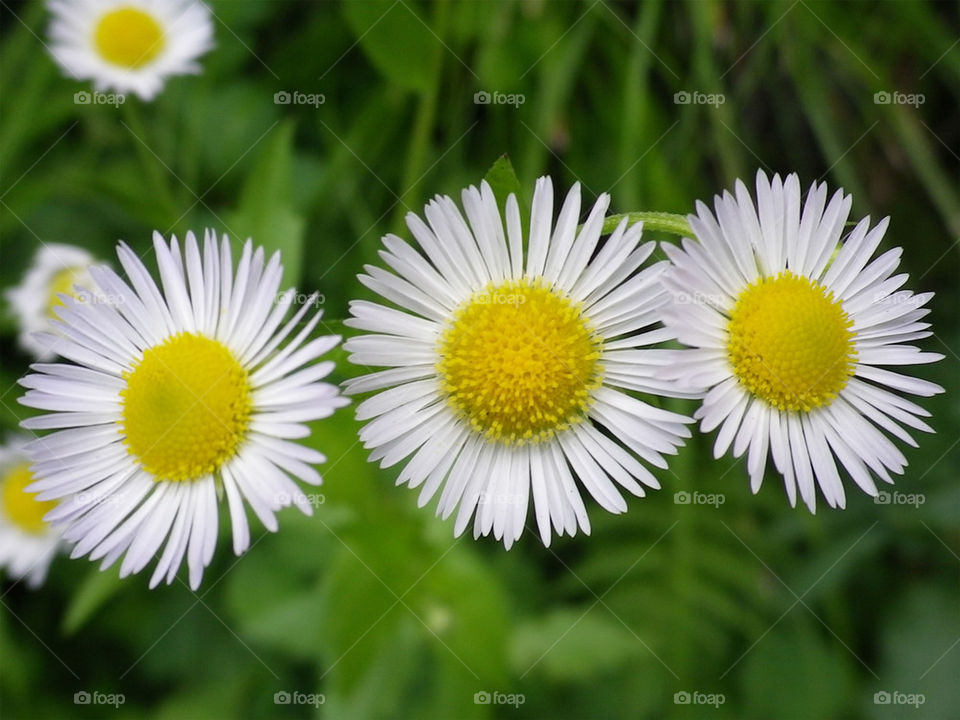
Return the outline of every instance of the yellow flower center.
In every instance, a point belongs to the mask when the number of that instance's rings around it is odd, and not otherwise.
[[[181,481],[192,480],[217,471],[224,462],[234,456],[245,437],[252,407],[251,390],[247,373],[226,347],[218,341],[192,333],[180,333],[145,351],[143,358],[131,372],[124,374],[128,386],[121,393],[123,400],[122,430],[129,451],[156,480]]]
[[[77,293],[73,290],[77,281],[84,269],[81,267],[70,267],[56,273],[51,280],[49,287],[49,293],[47,307],[47,314],[53,317],[55,309],[63,305],[63,303],[57,295],[62,294],[77,297]]]
[[[3,511],[7,518],[21,530],[28,533],[39,534],[44,532],[49,527],[42,518],[57,505],[52,501],[36,501],[36,494],[27,492],[23,489],[34,481],[33,477],[28,464],[24,463],[16,466],[7,472],[2,481],[2,501]]]
[[[729,319],[727,352],[736,375],[749,391],[780,410],[807,411],[830,403],[845,386],[853,373],[856,356],[853,349],[852,321],[832,293],[815,281],[786,271],[775,276],[761,279],[746,288],[738,297]]]
[[[477,293],[459,307],[439,342],[440,359],[437,368],[450,405],[487,439],[510,445],[542,441],[586,417],[591,391],[599,386],[602,380],[601,345],[577,304],[536,280],[511,280]]]
[[[165,43],[163,28],[153,16],[140,9],[132,7],[122,7],[104,14],[99,21],[94,32],[94,43],[101,57],[112,64],[131,69],[139,68],[153,61],[163,50]]]

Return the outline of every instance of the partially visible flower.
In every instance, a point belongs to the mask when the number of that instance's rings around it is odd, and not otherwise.
[[[39,501],[34,494],[24,489],[33,482],[28,455],[24,450],[26,437],[18,436],[0,446],[0,566],[14,579],[24,579],[29,587],[35,588],[42,584],[60,543],[60,533],[44,519],[45,514],[55,507],[55,502]]]
[[[41,360],[51,359],[56,355],[33,337],[35,333],[52,331],[51,321],[55,319],[54,309],[62,305],[61,294],[77,296],[91,289],[94,283],[87,269],[96,259],[84,249],[70,245],[50,243],[42,245],[35,255],[20,284],[6,291],[5,296],[18,322],[19,328],[18,342],[22,348]]]
[[[200,73],[197,59],[213,47],[213,24],[209,7],[196,0],[50,0],[49,7],[53,15],[50,31],[51,52],[67,76],[82,80],[92,80],[97,91],[112,90],[122,94],[132,92],[149,101],[162,89],[167,76]]]
[[[131,284],[106,267],[90,268],[102,301],[84,303],[68,298],[55,325],[59,335],[44,338],[73,363],[39,364],[19,382],[28,389],[20,403],[50,412],[21,422],[30,430],[58,430],[28,444],[36,481],[29,487],[43,500],[61,500],[48,519],[64,528],[64,540],[75,544],[72,555],[102,559],[104,569],[124,555],[120,576],[138,572],[160,555],[149,585],[172,581],[185,558],[194,590],[212,559],[218,536],[220,507],[225,495],[232,524],[234,553],[243,554],[250,545],[246,503],[270,532],[278,529],[275,512],[292,505],[311,515],[312,501],[291,478],[316,486],[323,480],[312,464],[324,462],[324,455],[295,441],[311,434],[307,422],[328,416],[345,403],[335,386],[321,381],[333,369],[333,362],[314,362],[340,341],[336,336],[311,337],[321,312],[299,326],[313,298],[291,315],[293,289],[278,294],[283,270],[278,252],[266,261],[264,250],[247,241],[235,267],[229,239],[208,232],[201,247],[191,232],[183,245],[153,235],[163,292],[131,249],[122,242],[116,252]]]
[[[522,231],[518,203],[512,194],[507,199],[505,224],[488,183],[462,191],[464,215],[450,197],[438,196],[425,207],[426,222],[411,212],[406,221],[420,248],[387,234],[381,256],[394,272],[368,265],[361,281],[396,307],[354,300],[347,325],[369,332],[344,343],[354,364],[389,368],[347,381],[348,393],[376,393],[357,406],[358,419],[368,421],[359,436],[383,468],[407,460],[396,482],[422,488],[418,503],[422,507],[440,490],[437,514],[447,518],[459,507],[454,532],[459,535],[473,517],[474,537],[492,534],[509,549],[524,531],[531,496],[541,540],[549,546],[552,530],[560,535],[591,531],[581,486],[607,511],[620,514],[628,508],[619,488],[639,497],[660,484],[645,464],[666,468],[665,454],[674,454],[689,434],[686,416],[667,411],[633,395],[675,396],[674,385],[654,377],[667,351],[650,348],[673,336],[656,325],[661,307],[670,299],[658,281],[666,263],[645,264],[656,244],[640,243],[642,227],[623,221],[604,242],[600,234],[610,196],[602,195],[578,230],[581,202],[579,183],[571,189],[553,226],[554,186],[546,176],[536,183],[527,238]]]
[[[698,201],[696,214],[688,218],[696,240],[683,239],[682,249],[670,243],[662,245],[673,265],[663,278],[675,301],[665,310],[664,321],[690,349],[679,351],[661,375],[707,393],[695,416],[705,433],[719,427],[713,454],[718,458],[732,447],[735,458],[749,451],[747,465],[753,493],[760,488],[769,452],[793,506],[798,492],[811,511],[815,511],[817,485],[830,507],[845,507],[845,494],[836,460],[866,494],[878,495],[873,475],[892,484],[891,472],[900,475],[908,462],[884,431],[914,447],[916,443],[904,427],[934,432],[921,418],[930,414],[902,394],[928,396],[944,391],[939,385],[878,367],[931,363],[944,357],[907,344],[930,335],[924,306],[934,294],[899,290],[908,279],[907,274],[892,275],[900,263],[901,248],[893,248],[871,261],[887,227],[886,217],[871,230],[869,216],[858,223],[840,245],[852,198],[838,189],[828,204],[826,184],[812,185],[803,203],[797,174],[771,179],[757,172],[755,204],[742,182],[736,182],[736,198],[727,192],[715,198],[715,213]]]

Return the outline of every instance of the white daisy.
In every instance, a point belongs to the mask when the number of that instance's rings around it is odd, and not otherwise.
[[[727,192],[715,198],[715,215],[702,202],[688,219],[697,241],[684,238],[681,249],[669,243],[662,246],[673,264],[663,280],[676,299],[664,312],[664,321],[690,349],[679,351],[663,375],[708,392],[695,415],[705,433],[720,427],[713,450],[718,458],[732,446],[735,458],[749,450],[747,462],[753,493],[761,486],[769,450],[793,506],[798,492],[811,511],[815,510],[815,482],[831,507],[845,507],[845,494],[834,456],[863,491],[877,496],[873,474],[892,484],[889,472],[901,474],[907,460],[881,429],[913,446],[917,445],[902,426],[933,432],[921,418],[930,414],[898,393],[928,396],[943,391],[938,385],[877,367],[929,363],[944,357],[906,344],[930,335],[922,306],[933,296],[897,290],[907,281],[907,274],[892,275],[899,263],[901,248],[892,249],[870,262],[887,228],[887,217],[871,230],[869,216],[860,221],[839,246],[852,201],[839,189],[827,204],[826,184],[812,185],[803,204],[797,175],[768,178],[758,171],[756,206],[742,182],[736,183],[736,198]]]
[[[492,190],[486,182],[461,194],[467,220],[450,197],[438,196],[425,207],[426,223],[411,212],[406,221],[424,254],[394,235],[386,235],[381,256],[396,274],[368,265],[359,280],[400,309],[362,301],[352,302],[350,326],[374,333],[351,338],[344,344],[355,364],[390,368],[348,381],[348,393],[378,392],[357,407],[358,419],[370,421],[359,434],[383,468],[409,458],[396,483],[422,488],[418,504],[423,507],[443,486],[436,513],[446,518],[459,506],[454,532],[459,535],[473,515],[475,537],[492,533],[509,548],[524,530],[530,491],[541,537],[548,546],[552,527],[560,536],[591,528],[576,478],[605,510],[619,514],[628,508],[616,485],[640,497],[660,483],[638,459],[665,469],[663,454],[673,454],[689,433],[686,417],[656,407],[624,391],[671,395],[673,384],[653,377],[666,352],[645,348],[673,336],[663,329],[649,329],[668,297],[657,280],[665,262],[639,270],[655,248],[652,242],[639,245],[642,228],[623,221],[603,244],[599,239],[609,196],[601,195],[579,233],[580,185],[569,191],[552,234],[553,190],[550,178],[540,178],[535,188],[528,241],[524,243],[517,200],[512,194],[506,202],[506,233]]]
[[[68,298],[56,326],[62,337],[45,337],[71,364],[39,364],[20,383],[30,389],[19,402],[51,412],[22,422],[25,429],[59,430],[28,445],[37,481],[30,487],[42,500],[64,499],[46,519],[63,526],[65,539],[76,544],[71,555],[103,559],[104,569],[125,553],[120,576],[140,571],[167,541],[150,583],[171,582],[186,554],[191,586],[196,589],[213,554],[218,528],[218,504],[225,491],[229,506],[235,554],[245,552],[250,540],[244,500],[270,532],[278,529],[274,512],[292,503],[310,515],[311,503],[289,476],[315,486],[322,478],[310,464],[324,461],[320,453],[292,441],[310,435],[305,422],[325,417],[346,403],[334,386],[319,381],[334,367],[332,362],[309,364],[338,343],[339,337],[308,338],[321,317],[319,311],[283,345],[314,301],[312,297],[288,321],[294,290],[277,295],[283,272],[278,252],[265,264],[264,251],[247,241],[235,270],[229,240],[207,232],[202,249],[189,232],[182,253],[175,237],[168,246],[159,234],[153,235],[163,294],[130,248],[121,243],[117,252],[130,284],[108,268],[94,267],[90,271],[107,302],[79,303]]]
[[[60,543],[60,533],[44,520],[44,515],[56,505],[52,502],[38,501],[35,494],[25,491],[26,487],[33,482],[29,459],[24,449],[26,438],[16,437],[0,447],[0,568],[4,568],[12,578],[25,580],[29,587],[35,588],[42,584]]]
[[[50,30],[50,51],[65,73],[74,79],[92,80],[98,91],[112,90],[123,94],[131,92],[149,101],[161,90],[167,76],[200,73],[196,59],[213,47],[213,24],[209,7],[196,0],[50,0],[49,5],[53,18]]]
[[[84,249],[70,245],[50,243],[42,245],[35,255],[20,284],[6,291],[5,296],[19,325],[18,343],[25,350],[41,360],[53,359],[54,354],[35,339],[34,334],[40,332],[48,332],[52,329],[51,321],[55,319],[54,310],[62,304],[61,293],[81,297],[94,286],[87,268],[97,260]]]

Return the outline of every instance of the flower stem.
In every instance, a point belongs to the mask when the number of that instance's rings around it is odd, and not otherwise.
[[[153,188],[154,197],[162,206],[162,211],[168,214],[174,219],[177,215],[178,204],[171,191],[166,178],[166,171],[172,172],[148,146],[145,139],[147,134],[137,102],[128,103],[122,106],[129,132],[133,136],[131,139],[134,149]]]

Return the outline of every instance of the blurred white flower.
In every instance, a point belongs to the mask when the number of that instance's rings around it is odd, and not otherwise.
[[[51,0],[49,7],[53,15],[50,31],[50,49],[55,59],[68,76],[82,80],[92,80],[97,91],[111,90],[123,94],[132,92],[149,101],[162,89],[167,76],[200,73],[200,67],[196,60],[213,47],[213,24],[209,7],[195,0]]]
[[[13,579],[24,579],[29,587],[35,588],[42,584],[60,543],[60,532],[43,519],[45,514],[55,507],[55,502],[37,500],[35,494],[26,492],[24,488],[33,482],[28,456],[23,448],[28,439],[23,436],[17,436],[0,446],[0,566]]]
[[[35,338],[34,333],[51,332],[56,308],[63,305],[59,294],[77,296],[77,287],[81,292],[90,290],[94,285],[87,268],[97,260],[84,249],[70,245],[50,243],[43,245],[36,253],[20,284],[6,291],[5,296],[18,322],[19,329],[18,342],[22,348],[42,361],[54,358],[56,354]]]

